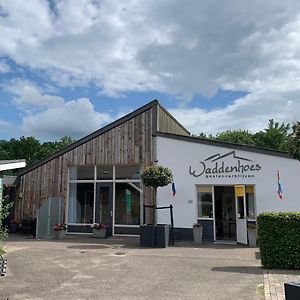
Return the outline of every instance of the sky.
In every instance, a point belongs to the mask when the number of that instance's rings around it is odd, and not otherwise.
[[[77,139],[96,130],[154,99],[158,99],[183,125],[193,133],[215,134],[226,130],[240,129],[255,132],[266,127],[269,119],[289,123],[300,120],[300,6],[298,0],[229,0],[225,1],[217,0],[187,1],[171,0],[142,1],[132,0],[123,1],[111,0],[0,0],[0,139],[17,138],[21,136],[34,136],[43,141],[59,139],[65,135]]]

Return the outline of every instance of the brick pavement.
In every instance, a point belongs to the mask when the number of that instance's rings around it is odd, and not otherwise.
[[[300,279],[300,271],[284,270],[275,270],[271,269],[273,270],[264,270],[263,279],[264,277],[264,282],[265,300],[283,300],[285,299],[284,292],[284,283],[286,282],[295,281],[299,281]]]

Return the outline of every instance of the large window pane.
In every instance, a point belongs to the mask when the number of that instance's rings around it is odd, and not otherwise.
[[[116,166],[116,179],[137,179],[137,180],[140,179],[140,170],[138,165],[126,165],[122,166]]]
[[[198,212],[198,218],[212,218],[213,216],[212,197],[212,187],[210,186],[198,186],[197,188],[197,192]]]
[[[70,183],[69,194],[68,217],[68,223],[83,223],[88,224],[93,223],[93,218],[94,196],[94,183]]]
[[[70,178],[72,180],[93,180],[94,178],[94,166],[71,166],[69,170]]]
[[[100,180],[112,180],[113,178],[113,166],[98,166],[97,169],[97,179]]]
[[[115,204],[115,224],[128,225],[140,225],[140,192],[134,187],[129,184],[125,183],[116,183]]]
[[[246,186],[246,205],[247,215],[249,219],[255,219],[255,212],[254,195],[254,186]]]

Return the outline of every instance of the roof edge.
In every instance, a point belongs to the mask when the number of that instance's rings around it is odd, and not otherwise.
[[[47,157],[42,159],[31,165],[21,170],[17,174],[17,176],[21,176],[46,163],[64,154],[65,153],[70,151],[83,144],[104,133],[120,125],[142,113],[154,107],[155,106],[160,104],[158,100],[154,99],[154,100],[120,118],[93,132],[64,148],[54,153]]]
[[[155,136],[173,139],[190,142],[209,145],[214,146],[221,147],[225,147],[235,149],[252,152],[268,155],[281,157],[295,160],[295,158],[291,157],[288,153],[283,151],[272,149],[257,147],[249,145],[227,142],[216,140],[205,139],[203,138],[191,136],[186,136],[169,133],[159,132],[157,131],[153,133],[153,136]]]

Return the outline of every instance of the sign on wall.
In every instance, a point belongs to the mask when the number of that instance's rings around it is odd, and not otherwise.
[[[231,151],[224,154],[218,153],[208,157],[201,161],[199,163],[189,167],[189,174],[195,177],[218,178],[248,178],[255,177],[255,174],[261,170],[262,168],[260,164],[248,158],[242,157],[236,155],[236,151]]]

